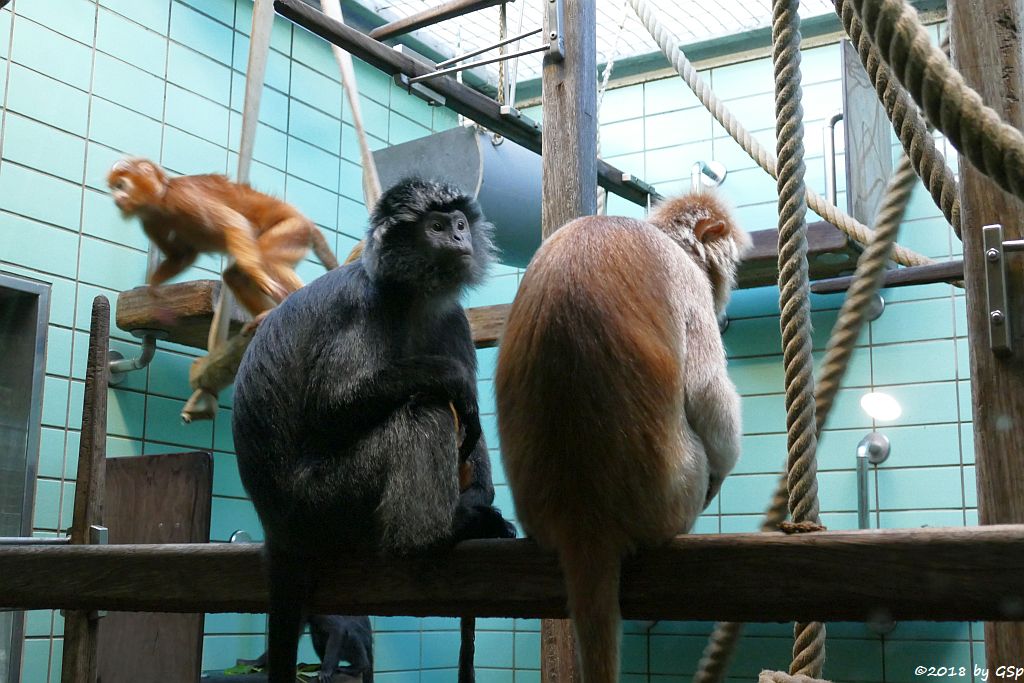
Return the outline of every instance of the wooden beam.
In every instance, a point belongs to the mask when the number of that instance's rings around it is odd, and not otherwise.
[[[119,328],[129,332],[142,329],[159,330],[167,333],[166,341],[205,349],[212,312],[221,284],[219,280],[199,280],[161,286],[156,300],[144,285],[119,294],[116,321]],[[812,277],[827,277],[849,271],[853,268],[860,250],[832,225],[823,221],[809,225],[809,258]],[[737,278],[739,288],[769,285],[777,282],[776,229],[751,232],[753,247],[741,266]],[[509,306],[505,304],[467,309],[476,348],[488,348],[497,346],[506,319]],[[236,305],[231,314],[232,335],[237,335],[249,316]],[[913,269],[902,269],[893,273],[908,273]],[[210,386],[214,393],[223,386]],[[202,384],[193,382],[193,389]],[[214,362],[223,355],[214,356]]]
[[[561,27],[551,23],[552,13],[546,12],[544,35],[550,37],[558,34],[564,46],[562,55],[546,53],[543,61],[542,78],[543,125],[547,142],[542,158],[542,236],[546,240],[563,225],[576,218],[595,214],[597,210],[596,160],[597,156],[596,5],[590,0],[561,0],[564,14]],[[579,680],[573,630],[567,621],[544,620],[541,625],[541,683],[571,683]],[[548,0],[544,6],[554,5],[555,0]]]
[[[1024,300],[1024,262],[1019,255],[1007,255],[1008,308],[1018,314],[1011,317],[1015,354],[1004,357],[995,356],[989,345],[989,312],[986,302],[985,256],[981,229],[985,224],[1002,223],[1007,241],[1024,237],[1024,205],[1000,189],[960,155],[960,191],[968,329],[979,518],[982,524],[1024,523],[1024,497],[1019,489],[1024,478],[1024,397],[1024,346],[1021,305]],[[949,16],[952,59],[966,81],[1009,125],[1024,129],[1024,56],[1021,32],[1024,27],[1024,10],[1019,0],[949,0]],[[985,624],[986,658],[990,672],[1003,665],[1020,666],[1024,660],[1024,623]]]
[[[376,68],[390,75],[402,74],[411,78],[433,72],[435,66],[414,59],[352,28],[332,20],[300,0],[275,0],[275,7],[281,15],[333,44],[337,45]],[[449,108],[535,152],[541,152],[542,138],[540,129],[524,117],[512,114],[502,114],[500,105],[493,99],[449,77],[438,77],[429,82],[430,89],[444,96]],[[656,200],[661,197],[644,183],[631,179],[626,181],[627,174],[605,162],[597,161],[598,182],[607,190],[639,205],[646,206],[650,200]]]
[[[407,34],[413,31],[476,11],[512,0],[451,0],[378,27],[370,31],[369,36],[374,39],[381,41]]]
[[[958,259],[932,264],[892,269],[885,273],[883,287],[896,287],[935,283],[961,281],[964,276],[963,260]],[[855,279],[851,276],[846,276],[817,281],[811,285],[812,292],[819,294],[837,293],[847,291]]]
[[[167,341],[201,349],[207,349],[207,338],[215,305],[219,297],[221,281],[212,279],[191,281],[159,286],[157,297],[152,296],[147,286],[137,287],[118,294],[116,321],[118,328],[128,332],[157,329],[168,332]],[[241,327],[250,317],[236,304],[231,308],[230,325],[231,335],[237,334]]]
[[[645,550],[623,563],[622,606],[624,618],[772,622],[801,620],[862,621],[884,617],[897,620],[1021,619],[1024,608],[1024,525],[939,529],[935,528],[829,532],[790,536],[779,533],[680,536],[661,547]],[[193,544],[189,545],[0,546],[0,607],[23,609],[97,609],[174,612],[265,612],[268,598],[260,544]],[[386,558],[364,553],[358,563],[336,563],[326,566],[310,607],[318,613],[500,617],[564,617],[565,592],[556,557],[528,540],[467,541],[448,551],[407,558]],[[864,567],[881,568],[886,580],[880,581]]]
[[[105,485],[107,405],[109,346],[110,305],[105,296],[96,296],[93,302],[82,413],[81,434],[71,530],[71,543],[83,548],[92,542],[91,527],[104,525],[103,508]],[[62,683],[93,683],[97,680],[98,662],[98,616],[88,610],[67,611],[65,618],[61,679]]]

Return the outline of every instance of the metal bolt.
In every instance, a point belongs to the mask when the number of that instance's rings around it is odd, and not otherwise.
[[[554,40],[558,38],[558,33],[555,31],[551,31],[549,34],[549,39]]]
[[[999,250],[995,248],[991,248],[986,251],[986,256],[989,261],[994,262],[999,260],[1000,256]]]
[[[990,313],[990,318],[992,323],[996,325],[1002,325],[1005,320],[1005,314],[1000,310],[995,310]]]

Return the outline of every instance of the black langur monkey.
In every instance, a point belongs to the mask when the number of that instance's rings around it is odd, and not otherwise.
[[[363,683],[373,683],[373,649],[371,624],[368,616],[312,615],[307,618],[313,646],[322,664],[317,677],[318,683],[329,683],[337,672],[362,679]],[[255,660],[238,660],[238,663],[262,668],[266,666],[267,653],[265,652]],[[347,662],[347,666],[340,666],[341,661]]]
[[[485,489],[490,487],[489,461],[482,441],[476,391],[476,358],[468,321],[458,298],[466,287],[480,282],[492,257],[491,230],[475,200],[452,186],[409,178],[384,193],[373,210],[361,259],[330,272],[289,296],[259,326],[239,367],[235,388],[233,430],[240,474],[264,527],[270,590],[269,625],[269,683],[292,683],[305,603],[314,589],[316,568],[356,551],[401,555],[470,538],[515,536],[512,526],[470,486],[461,501],[459,478],[470,458],[474,480],[486,476]],[[459,444],[456,423],[464,436]]]

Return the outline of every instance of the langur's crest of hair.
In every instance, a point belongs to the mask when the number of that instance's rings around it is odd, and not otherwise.
[[[497,253],[492,239],[494,227],[486,221],[477,200],[454,185],[415,177],[403,180],[383,193],[372,211],[362,259],[365,268],[373,279],[380,280],[413,282],[432,289],[457,288],[479,284]],[[469,223],[473,248],[473,262],[468,270],[453,281],[450,273],[439,271],[426,261],[420,251],[413,252],[410,248],[412,233],[423,216],[432,211],[447,212],[461,210]]]
[[[704,192],[687,194],[665,200],[652,210],[648,221],[668,234],[702,266],[708,275],[712,287],[716,313],[721,314],[728,303],[731,291],[735,287],[738,264],[753,245],[749,235],[738,226],[726,202],[714,192]]]

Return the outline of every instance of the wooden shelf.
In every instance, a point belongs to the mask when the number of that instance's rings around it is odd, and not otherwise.
[[[160,298],[154,299],[146,285],[119,293],[116,308],[116,323],[119,329],[130,333],[140,330],[158,330],[167,333],[166,341],[205,350],[214,308],[218,299],[221,285],[220,280],[196,280],[158,287]],[[231,335],[236,334],[244,323],[252,318],[236,304],[231,312]]]
[[[661,547],[644,550],[624,563],[621,594],[623,616],[630,619],[727,620],[744,622],[901,620],[1024,620],[1024,524],[965,528],[834,531],[789,536],[779,533],[680,536]],[[268,601],[261,544],[216,544],[0,547],[0,608],[183,612],[264,612]],[[310,608],[315,613],[433,616],[518,617],[565,617],[566,596],[556,557],[528,540],[466,541],[453,549],[413,557],[387,558],[362,553],[358,562],[325,563]]]
[[[199,280],[160,287],[159,305],[152,299],[146,287],[140,287],[121,293],[118,298],[116,323],[119,328],[129,332],[145,329],[153,329],[166,332],[168,341],[205,350],[213,308],[219,294],[220,282],[216,280]],[[852,271],[860,251],[836,228],[825,221],[808,225],[809,265],[812,278],[827,278]],[[745,288],[774,284],[777,280],[777,229],[752,232],[753,249],[738,271],[738,287]],[[510,306],[504,304],[467,309],[476,348],[496,347]],[[232,313],[232,335],[249,319],[248,315],[236,306]],[[160,307],[173,316],[174,324],[162,322],[158,313]]]

